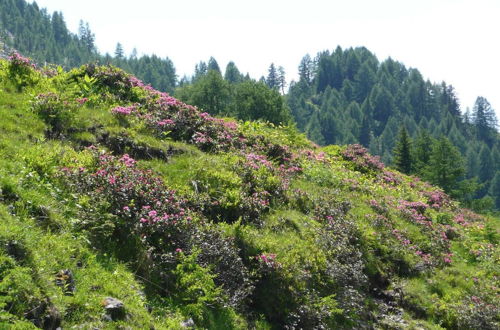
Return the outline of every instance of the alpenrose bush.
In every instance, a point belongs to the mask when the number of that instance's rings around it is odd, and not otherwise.
[[[84,229],[97,234],[96,241],[108,240],[119,244],[127,240],[131,246],[136,241],[140,242],[136,248],[146,251],[148,269],[143,270],[150,276],[154,276],[166,286],[173,285],[168,275],[169,270],[173,271],[177,262],[176,254],[180,251],[188,253],[194,249],[198,249],[197,259],[202,266],[211,268],[215,275],[214,282],[223,289],[228,299],[224,304],[242,308],[252,290],[250,276],[243,263],[233,242],[212,228],[189,207],[187,201],[177,196],[176,192],[165,187],[161,179],[157,177],[150,171],[137,168],[136,161],[126,154],[120,157],[100,152],[94,147],[89,147],[89,151],[95,158],[94,164],[85,168],[62,168],[63,175],[73,190],[90,198],[82,214],[84,218],[81,225]],[[106,213],[112,215],[112,224],[105,225]],[[110,226],[110,232],[100,233],[101,228]]]
[[[19,89],[35,84],[39,79],[39,73],[36,69],[36,65],[34,64],[30,58],[24,57],[17,52],[13,52],[9,57],[9,63],[8,70],[9,76],[13,81]]]
[[[384,168],[384,164],[380,160],[379,156],[372,156],[368,153],[367,149],[362,146],[358,144],[354,144],[346,147],[341,153],[342,157],[346,160],[352,161],[355,165],[355,169],[361,172],[365,173],[371,171],[380,171]]]
[[[227,122],[221,119],[215,118],[206,113],[198,111],[195,107],[183,103],[165,93],[147,91],[149,94],[141,105],[118,106],[111,110],[112,114],[126,116],[133,115],[145,121],[149,127],[156,131],[159,137],[167,136],[175,140],[187,142],[197,145],[201,150],[211,152],[224,151],[228,150],[239,141],[239,135],[234,122]]]
[[[105,200],[105,211],[118,217],[129,232],[139,237],[146,246],[163,251],[173,251],[177,248],[187,248],[185,234],[191,226],[192,216],[186,206],[186,201],[177,197],[174,191],[167,189],[159,178],[154,176],[151,171],[138,169],[134,160],[126,154],[119,158],[106,154],[100,154],[96,149],[90,148],[96,158],[95,165],[91,168],[66,168],[62,169],[69,180],[74,190],[87,194],[96,205],[102,204]]]

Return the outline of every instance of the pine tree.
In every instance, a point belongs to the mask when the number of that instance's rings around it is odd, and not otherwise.
[[[408,174],[412,173],[412,163],[413,165],[412,154],[411,141],[405,126],[401,127],[396,145],[393,151],[394,157],[394,164],[397,170],[403,173]]]

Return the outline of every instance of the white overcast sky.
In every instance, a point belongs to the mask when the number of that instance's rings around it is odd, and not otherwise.
[[[233,60],[241,71],[255,78],[265,75],[271,62],[284,67],[290,80],[296,78],[299,61],[307,52],[313,56],[319,51],[341,47],[365,46],[382,61],[390,56],[410,67],[418,68],[425,78],[435,82],[445,81],[455,87],[463,109],[472,107],[477,96],[485,96],[500,115],[500,0],[308,0],[304,1],[282,0],[148,0],[136,1],[114,0],[37,0],[38,6],[47,8],[49,12],[62,11],[69,29],[76,34],[80,18],[88,23],[95,34],[98,51],[113,53],[117,42],[121,42],[128,54],[135,46],[142,53],[168,57],[173,61],[179,76],[192,74],[195,64],[214,55],[223,71],[228,61]]]

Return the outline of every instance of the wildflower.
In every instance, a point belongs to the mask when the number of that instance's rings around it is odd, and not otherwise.
[[[89,101],[89,99],[85,97],[81,98],[77,98],[76,101],[81,105],[82,105]]]
[[[111,111],[113,114],[122,115],[130,115],[134,110],[135,112],[135,107],[134,105],[126,107],[118,106],[112,109]]]

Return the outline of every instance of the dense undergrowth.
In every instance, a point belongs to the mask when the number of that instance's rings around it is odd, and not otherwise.
[[[354,328],[495,329],[499,327],[498,250],[498,219],[482,217],[462,208],[438,189],[411,177],[390,170],[359,146],[317,148],[293,128],[215,118],[154,89],[116,68],[91,65],[65,72],[57,68],[35,69],[26,58],[18,56],[0,63],[0,326],[11,328],[128,328],[299,329]],[[123,302],[121,313],[108,313],[105,307],[108,296]]]

